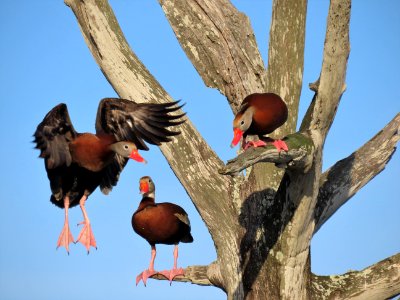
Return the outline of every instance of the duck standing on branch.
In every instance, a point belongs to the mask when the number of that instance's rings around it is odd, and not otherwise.
[[[254,147],[265,146],[266,142],[262,140],[263,135],[271,133],[286,122],[288,115],[288,109],[281,97],[273,93],[256,93],[248,96],[244,99],[239,110],[234,119],[233,124],[234,137],[231,144],[231,147],[236,146],[243,136],[242,146],[245,150],[252,146]],[[273,140],[272,144],[280,151],[283,150],[288,151],[288,148],[285,142],[281,140]],[[249,135],[255,135],[257,140],[246,142],[246,137]]]
[[[148,278],[159,273],[166,277],[171,283],[174,277],[185,274],[182,268],[177,269],[178,247],[178,242],[189,243],[193,242],[193,238],[190,232],[191,228],[188,216],[184,209],[179,206],[172,203],[155,203],[155,184],[149,176],[145,176],[140,179],[139,189],[140,187],[140,192],[143,196],[138,208],[132,217],[132,226],[135,232],[142,237],[147,240],[151,247],[151,258],[149,268],[138,275],[136,279],[136,286],[142,279],[145,286]],[[159,272],[154,269],[154,262],[156,255],[156,249],[155,244],[166,244],[170,245],[174,244],[174,262],[173,269]]]
[[[90,245],[96,248],[96,243],[86,211],[85,204],[90,194],[99,186],[103,194],[108,194],[117,183],[121,172],[130,158],[140,162],[145,162],[137,150],[149,150],[144,141],[152,144],[159,145],[163,142],[169,142],[171,136],[177,135],[181,132],[170,131],[166,127],[179,125],[185,121],[178,121],[185,114],[173,115],[168,114],[180,109],[176,102],[161,104],[140,104],[127,100],[115,98],[105,98],[99,104],[96,121],[96,134],[76,132],[71,122],[66,105],[62,103],[56,106],[49,112],[38,126],[34,134],[34,142],[40,151],[40,157],[44,159],[52,194],[50,201],[57,206],[65,209],[65,222],[57,243],[57,247],[64,246],[69,254],[69,244],[74,241],[68,224],[68,209],[80,204],[84,219],[80,224],[84,225],[76,242],[81,242],[86,248],[89,254]]]

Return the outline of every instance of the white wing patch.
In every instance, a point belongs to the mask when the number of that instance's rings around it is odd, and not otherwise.
[[[182,222],[189,226],[190,228],[190,222],[188,216],[183,214],[175,213],[174,215]]]

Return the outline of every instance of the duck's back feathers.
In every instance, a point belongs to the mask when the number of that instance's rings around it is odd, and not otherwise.
[[[248,96],[244,99],[242,104],[241,111],[245,112],[244,111],[251,106],[254,110],[253,121],[250,127],[245,134],[267,134],[271,133],[276,129],[283,125],[286,121],[288,117],[288,111],[287,107],[285,103],[280,96],[273,93],[269,93],[261,94],[256,93]]]

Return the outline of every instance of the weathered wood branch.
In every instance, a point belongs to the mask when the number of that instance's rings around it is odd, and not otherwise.
[[[265,92],[265,73],[264,64],[258,49],[254,34],[247,16],[240,12],[227,0],[158,0],[184,51],[195,67],[206,85],[217,89],[227,97],[233,111],[236,112],[244,97],[253,92]]]
[[[85,40],[95,59],[107,79],[121,98],[132,99],[138,102],[155,102],[164,103],[172,100],[171,98],[144,66],[130,48],[111,8],[106,0],[65,0],[65,2],[74,12]],[[227,191],[230,184],[230,179],[217,173],[218,168],[222,166],[221,162],[189,120],[178,128],[182,133],[171,142],[164,144],[160,148],[174,172],[190,196],[216,243],[223,240],[235,244],[236,240],[237,219],[234,215],[235,209],[229,200]],[[225,248],[220,245],[219,249],[228,253],[236,250]],[[225,228],[224,232],[220,231],[221,227]],[[236,257],[236,253],[232,253],[232,257]]]
[[[187,266],[184,270],[185,276],[178,276],[173,279],[173,281],[180,282],[188,282],[194,284],[205,286],[214,286],[218,287],[223,288],[222,282],[222,278],[220,273],[218,264],[214,263],[206,266],[202,265]],[[161,280],[169,280],[159,273],[151,277],[152,279]]]
[[[378,300],[392,298],[400,293],[400,252],[371,266],[361,271],[352,271],[342,275],[334,276],[322,276],[312,275],[312,281],[313,299],[363,299]]]
[[[273,163],[279,167],[283,168],[296,169],[302,168],[306,171],[312,161],[313,147],[311,139],[302,133],[294,133],[296,134],[289,135],[283,139],[288,146],[289,150],[288,152],[284,151],[278,152],[275,146],[271,145],[263,146],[265,147],[250,148],[240,154],[235,158],[228,161],[225,167],[219,169],[219,173],[225,175],[238,175],[239,172],[259,162],[268,162]]]
[[[273,7],[271,25],[269,36],[268,58],[267,79],[267,91],[276,93],[284,99],[289,108],[289,112],[288,121],[275,133],[279,136],[286,135],[295,131],[297,123],[298,109],[302,85],[304,60],[305,26],[307,7],[307,0],[289,0],[285,1],[273,0]]]
[[[383,170],[396,150],[396,145],[400,138],[400,112],[376,135],[369,141],[359,149],[346,158],[338,162],[321,175],[318,201],[315,212],[315,234],[327,220],[345,203],[365,185]]]
[[[345,81],[348,57],[350,52],[349,29],[351,2],[350,0],[332,0],[330,3],[325,42],[322,68],[320,76],[316,83],[313,85],[313,89],[317,91],[315,96],[304,118],[301,128],[301,130],[309,129],[320,131],[323,143],[335,116],[338,105],[346,86]]]

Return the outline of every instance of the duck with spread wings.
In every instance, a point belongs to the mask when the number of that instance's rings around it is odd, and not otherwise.
[[[69,244],[74,241],[69,227],[68,216],[68,209],[79,204],[82,211],[84,220],[80,223],[83,227],[76,241],[82,243],[89,253],[90,246],[97,248],[96,243],[86,211],[85,204],[90,194],[99,186],[103,194],[108,194],[117,183],[120,174],[130,158],[140,162],[146,162],[137,150],[149,150],[145,142],[156,145],[171,141],[171,137],[181,133],[177,131],[173,131],[167,128],[184,123],[182,117],[186,114],[175,114],[182,106],[178,105],[179,101],[162,104],[135,103],[129,100],[114,98],[104,98],[99,104],[96,121],[96,133],[77,133],[72,124],[65,104],[59,104],[49,111],[34,133],[34,142],[40,151],[40,157],[44,158],[45,166],[50,183],[51,193],[50,201],[57,206],[65,209],[65,222],[57,243],[57,247],[64,246],[69,254]]]

